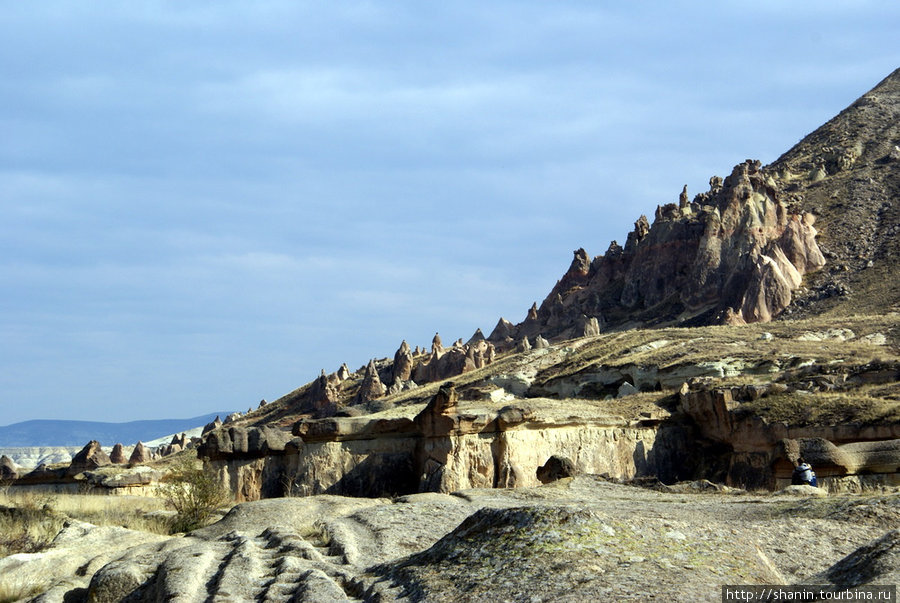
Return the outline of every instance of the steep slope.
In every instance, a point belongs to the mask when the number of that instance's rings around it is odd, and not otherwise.
[[[826,313],[832,315],[851,312],[882,312],[900,307],[900,289],[897,285],[900,260],[900,117],[900,68],[834,118],[806,137],[767,168],[775,173],[788,193],[794,196],[801,208],[818,216],[819,243],[828,263],[825,269],[809,278],[808,293],[799,297],[791,313]],[[836,291],[845,293],[838,296],[828,294]]]

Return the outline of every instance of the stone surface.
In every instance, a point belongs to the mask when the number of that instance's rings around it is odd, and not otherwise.
[[[416,494],[389,499],[367,499],[326,496],[266,500],[238,505],[217,523],[182,537],[168,537],[70,522],[46,552],[0,558],[0,587],[20,577],[45,589],[42,601],[207,600],[329,601],[554,601],[621,600],[720,601],[720,584],[834,584],[843,587],[897,582],[897,530],[889,531],[899,505],[896,495],[861,501],[856,498],[779,498],[705,490],[684,495],[609,483],[596,477],[582,476],[541,487],[511,490],[472,489],[450,494]]]

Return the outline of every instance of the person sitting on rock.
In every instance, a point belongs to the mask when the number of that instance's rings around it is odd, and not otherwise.
[[[817,479],[815,474],[811,467],[803,458],[799,458],[792,474],[792,485],[809,485],[817,488]]]

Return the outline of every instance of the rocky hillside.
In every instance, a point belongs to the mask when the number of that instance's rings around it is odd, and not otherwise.
[[[480,330],[447,346],[437,334],[428,350],[402,343],[392,358],[375,359],[352,373],[345,365],[223,428],[213,429],[200,449],[240,499],[295,492],[376,495],[469,488],[536,485],[536,471],[553,454],[565,455],[579,471],[629,477],[652,474],[668,481],[708,477],[741,487],[772,488],[782,484],[799,454],[816,458],[829,489],[859,489],[900,483],[900,373],[897,271],[898,207],[900,74],[899,70],[768,167],[748,159],[724,178],[712,177],[709,191],[658,207],[652,222],[641,216],[622,247],[614,242],[603,256],[590,257],[582,248],[549,295],[518,324],[501,319],[487,338]]]
[[[652,223],[641,215],[623,246],[613,241],[603,255],[593,257],[579,248],[570,267],[539,307],[535,304],[524,321],[514,325],[502,319],[488,339],[498,344],[528,337],[568,338],[590,332],[593,318],[601,330],[661,325],[695,325],[768,321],[779,316],[881,312],[900,307],[900,288],[896,287],[900,255],[900,69],[767,167],[750,160],[735,167],[727,178],[711,176],[710,189],[690,199],[685,186],[678,202],[657,207]]]

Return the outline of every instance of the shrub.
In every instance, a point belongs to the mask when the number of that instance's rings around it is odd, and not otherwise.
[[[187,532],[205,525],[214,511],[228,503],[230,499],[229,494],[211,469],[201,467],[197,459],[186,457],[174,465],[172,469],[163,479],[159,489],[160,494],[177,513],[173,520],[172,532]]]

